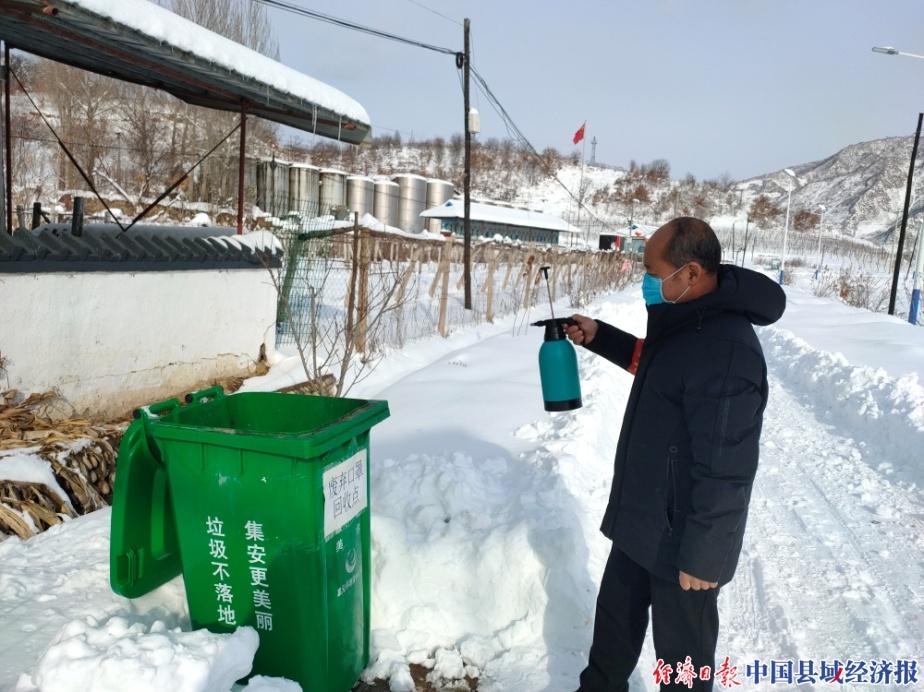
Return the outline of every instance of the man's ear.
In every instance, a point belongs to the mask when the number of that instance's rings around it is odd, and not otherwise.
[[[706,271],[698,261],[694,260],[688,264],[687,274],[690,281],[691,285],[695,284],[705,276]]]

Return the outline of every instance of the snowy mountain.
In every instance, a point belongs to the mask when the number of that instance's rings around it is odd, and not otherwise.
[[[792,208],[818,211],[819,205],[826,205],[825,226],[845,234],[865,237],[883,242],[891,238],[891,233],[900,222],[913,137],[893,137],[849,145],[825,159],[792,167],[801,184],[793,190]],[[758,195],[765,194],[780,206],[785,206],[790,176],[782,170],[742,181],[738,186],[744,187],[743,198],[745,209]],[[920,178],[924,170],[924,159],[919,156],[916,165],[914,190],[920,190]],[[912,217],[924,211],[924,200],[912,200]]]

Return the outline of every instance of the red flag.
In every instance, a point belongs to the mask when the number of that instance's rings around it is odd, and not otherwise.
[[[575,133],[573,137],[573,145],[579,143],[584,137],[585,134],[586,120],[579,129]]]

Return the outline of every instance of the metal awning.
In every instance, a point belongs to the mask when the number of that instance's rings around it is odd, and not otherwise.
[[[337,90],[144,0],[0,0],[0,37],[12,47],[99,74],[163,90],[191,104],[238,113],[245,107],[248,114],[348,143],[358,144],[370,136],[371,126],[365,110],[358,103]]]

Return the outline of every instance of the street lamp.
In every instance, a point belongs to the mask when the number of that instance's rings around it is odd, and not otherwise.
[[[822,251],[823,223],[826,210],[826,206],[822,204],[818,207],[821,212],[821,217],[819,225],[818,246],[817,253],[819,257],[816,267],[815,278],[817,280],[819,276],[823,260]]]
[[[785,263],[787,251],[789,223],[790,216],[791,196],[793,188],[793,183],[796,178],[795,172],[788,168],[783,170],[789,176],[789,182],[786,214],[784,230],[784,239],[782,255],[780,265],[779,282],[780,286],[784,284]]]
[[[924,59],[924,55],[920,55],[901,51],[891,46],[879,47],[881,46],[872,46],[872,51],[877,53],[889,55],[898,55],[915,58]]]

